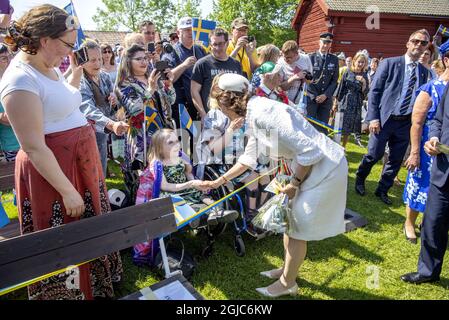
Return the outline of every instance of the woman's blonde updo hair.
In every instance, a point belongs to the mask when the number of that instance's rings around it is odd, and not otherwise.
[[[247,108],[247,104],[252,95],[250,87],[246,87],[242,92],[238,92],[234,91],[224,90],[219,87],[219,77],[226,73],[221,73],[214,78],[211,89],[210,96],[210,100],[216,102],[215,108],[217,106],[219,110],[224,108],[230,110],[240,116],[246,116]]]
[[[72,29],[76,29],[78,24],[75,18],[71,16],[65,11],[53,5],[46,4],[32,8],[17,21],[11,21],[11,23],[4,41],[10,46],[13,51],[17,51],[19,49],[34,56],[40,48],[40,39],[44,37],[49,37],[55,39],[59,37],[68,30]]]

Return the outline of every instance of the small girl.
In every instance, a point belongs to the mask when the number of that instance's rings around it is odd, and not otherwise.
[[[158,161],[162,170],[158,174],[161,176],[160,183],[160,197],[164,197],[172,195],[177,195],[181,197],[197,211],[199,208],[199,204],[211,205],[214,201],[200,190],[201,180],[195,180],[192,170],[192,165],[187,161],[180,157],[180,143],[174,130],[170,129],[161,129],[153,134],[151,149],[148,159],[149,166],[141,173],[139,188],[137,192],[137,197],[136,204],[142,203],[150,199],[149,190],[154,196],[153,187],[149,182],[156,181],[158,173],[154,171],[157,167],[154,162]],[[230,222],[227,216],[230,212],[224,211],[218,206],[211,209],[208,218],[208,224],[216,224],[219,222]]]

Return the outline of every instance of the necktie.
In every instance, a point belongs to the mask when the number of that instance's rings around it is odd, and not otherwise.
[[[417,79],[416,74],[416,68],[417,64],[416,63],[412,63],[412,68],[409,82],[405,98],[401,105],[400,110],[400,114],[402,115],[406,115],[413,95],[414,93],[414,89],[416,82]]]

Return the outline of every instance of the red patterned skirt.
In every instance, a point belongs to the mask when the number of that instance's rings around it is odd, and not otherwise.
[[[61,195],[37,172],[24,150],[19,151],[16,158],[15,176],[19,219],[22,234],[28,233],[53,227],[109,212],[110,208],[102,168],[96,143],[95,133],[92,127],[90,125],[65,131],[49,134],[45,136],[46,145],[51,149],[64,173],[84,199],[86,211],[80,218],[73,218],[66,215]],[[122,272],[122,265],[119,253],[114,253],[95,260],[79,267],[79,272],[74,272],[79,276],[75,280],[73,274],[63,273],[49,278],[28,287],[29,298],[35,300],[45,300],[66,299],[75,300],[99,298],[112,298],[114,294],[111,283],[120,281]]]

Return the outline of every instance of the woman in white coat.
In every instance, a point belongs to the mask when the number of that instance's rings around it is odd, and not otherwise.
[[[320,240],[338,235],[345,231],[344,216],[345,211],[348,167],[343,148],[318,131],[296,110],[285,104],[262,97],[252,97],[247,79],[235,74],[221,74],[211,89],[211,98],[216,100],[221,111],[232,120],[241,117],[246,118],[249,137],[244,154],[239,157],[237,164],[217,180],[203,182],[203,188],[216,188],[236,177],[245,171],[256,167],[258,155],[262,153],[274,159],[284,158],[291,161],[293,176],[292,181],[281,191],[287,194],[292,200],[290,204],[292,209],[289,217],[290,229],[284,236],[285,261],[281,268],[263,272],[260,274],[278,280],[266,288],[258,288],[257,291],[266,296],[275,297],[289,294],[296,295],[298,290],[296,279],[298,271],[306,255],[307,241]]]

